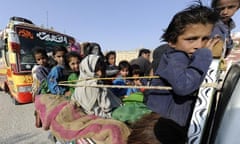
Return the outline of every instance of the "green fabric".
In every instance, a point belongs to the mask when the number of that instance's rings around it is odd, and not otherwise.
[[[46,79],[45,79],[41,82],[40,87],[40,94],[46,94],[50,93],[50,90],[48,88],[48,84]]]
[[[144,114],[150,113],[153,112],[149,109],[147,107],[143,102],[143,93],[139,92],[138,92],[130,95],[130,96],[123,99],[124,105],[121,107],[119,107],[113,111],[112,116],[112,118],[123,122],[132,123],[141,118]]]
[[[78,80],[78,74],[76,73],[71,73],[68,77],[68,81],[73,81]],[[72,95],[75,89],[75,87],[70,86],[69,89],[71,93]],[[68,84],[76,84],[76,82],[71,82]]]
[[[123,101],[123,103],[134,102],[141,102],[142,103],[143,102],[143,98],[144,96],[142,92],[135,92],[137,93],[133,93],[129,95],[129,96],[124,98]]]

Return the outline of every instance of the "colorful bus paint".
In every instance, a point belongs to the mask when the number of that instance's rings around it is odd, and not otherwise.
[[[7,92],[11,95],[13,99],[15,104],[22,103],[27,103],[32,102],[31,86],[33,80],[31,75],[31,71],[33,67],[36,63],[32,54],[32,49],[37,46],[45,48],[47,52],[51,53],[51,52],[55,46],[63,46],[67,47],[76,42],[73,37],[60,33],[50,29],[39,27],[32,23],[31,21],[24,18],[16,17],[11,17],[9,22],[6,28],[0,32],[0,88]]]

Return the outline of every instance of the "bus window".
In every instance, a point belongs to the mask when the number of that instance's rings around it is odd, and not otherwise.
[[[32,69],[35,63],[35,60],[32,54],[32,53],[31,49],[25,48],[21,48],[20,53],[20,63],[21,71],[28,71]]]
[[[17,62],[19,72],[30,72],[33,67],[36,63],[32,53],[34,48],[37,47],[41,47],[45,49],[46,49],[47,53],[48,53],[52,52],[53,48],[57,46],[66,46],[70,45],[70,41],[74,42],[74,39],[65,35],[60,34],[49,31],[47,31],[36,29],[30,29],[26,27],[17,26],[16,29],[16,31],[19,37],[20,47],[20,51],[21,52],[17,53],[17,57],[18,63]]]

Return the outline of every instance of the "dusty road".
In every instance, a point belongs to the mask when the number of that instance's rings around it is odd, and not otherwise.
[[[48,138],[48,132],[40,128],[35,128],[35,121],[33,113],[34,109],[34,108],[33,104],[15,105],[12,102],[12,100],[9,95],[1,91],[0,92],[0,144],[52,144],[52,143]]]

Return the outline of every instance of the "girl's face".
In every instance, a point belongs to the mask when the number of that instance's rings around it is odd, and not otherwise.
[[[136,79],[133,80],[134,84],[135,85],[140,86],[141,84],[141,82],[139,78],[137,77],[141,77],[140,76],[139,74],[133,74],[132,78],[133,77],[136,77]]]
[[[53,56],[54,60],[59,64],[57,65],[64,65],[64,58],[65,52],[63,51],[57,51],[55,55]]]
[[[115,58],[116,60],[115,54],[114,56],[113,54],[109,56],[108,59],[108,63],[111,65],[115,65]]]
[[[42,53],[38,53],[36,54],[35,55],[35,59],[38,65],[46,66],[47,64],[47,57],[41,54]]]
[[[145,53],[142,55],[145,59],[150,60],[150,53]]]
[[[99,77],[102,77],[103,75],[101,70],[97,70],[99,71],[96,71],[96,75]]]
[[[217,4],[216,8],[219,14],[221,19],[224,23],[228,24],[228,23],[230,19],[235,13],[238,10],[240,2],[238,1],[240,0],[219,0]]]
[[[80,61],[77,57],[71,57],[68,64],[71,70],[75,71],[73,72],[78,72],[79,71],[79,67]]]
[[[190,24],[185,27],[185,32],[177,37],[177,42],[175,43],[171,43],[170,41],[169,45],[177,50],[183,51],[189,55],[190,57],[197,49],[201,48],[206,47],[207,42],[209,41],[209,37],[211,33],[213,28],[213,24],[202,24],[200,23],[196,24]]]
[[[128,68],[122,68],[124,69],[120,70],[120,75],[123,77],[127,77],[127,76],[129,72]]]

